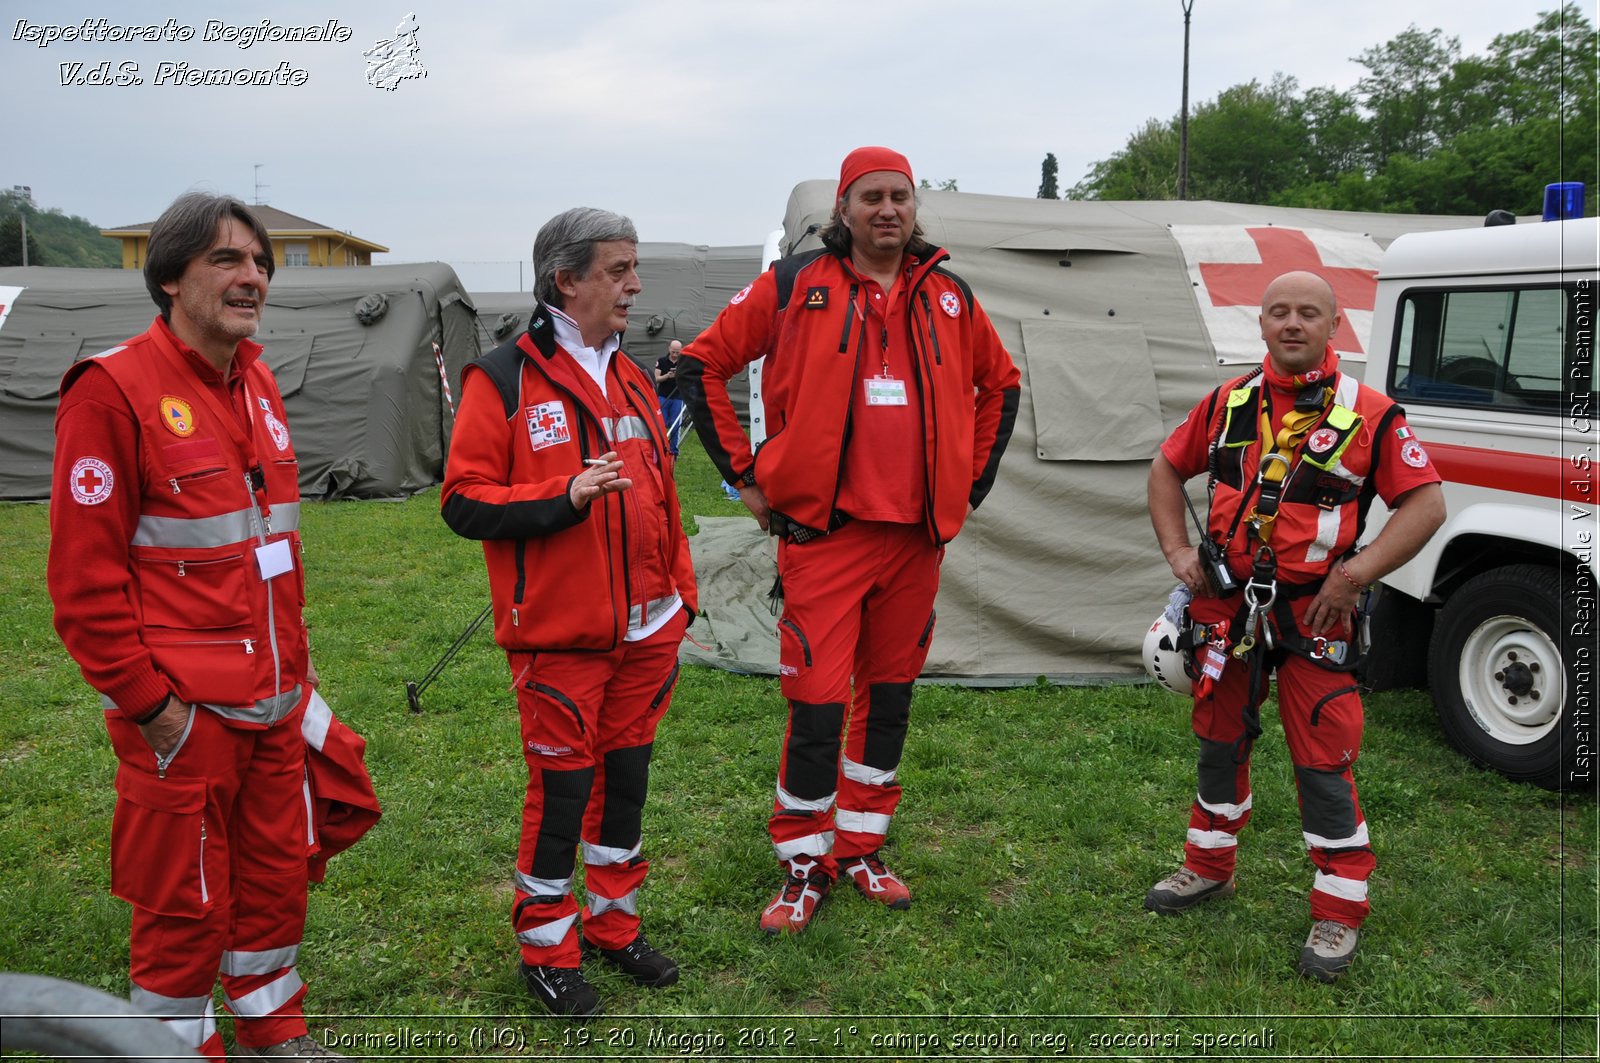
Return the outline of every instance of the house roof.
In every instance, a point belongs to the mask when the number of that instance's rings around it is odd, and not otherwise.
[[[250,209],[257,215],[272,237],[279,238],[298,236],[341,236],[351,247],[377,252],[387,252],[389,248],[355,236],[346,231],[337,229],[287,212],[267,205],[253,205]],[[147,235],[154,225],[153,221],[100,230],[102,235],[110,237],[122,237]]]

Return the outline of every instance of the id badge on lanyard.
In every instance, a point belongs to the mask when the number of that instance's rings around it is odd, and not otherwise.
[[[866,402],[868,406],[906,406],[908,402],[907,391],[905,382],[884,374],[864,380]]]

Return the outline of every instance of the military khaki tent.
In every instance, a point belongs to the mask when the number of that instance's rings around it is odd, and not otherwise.
[[[441,480],[461,367],[480,353],[473,307],[449,265],[430,263],[356,268],[279,269],[271,282],[259,340],[283,394],[300,464],[301,491],[308,497],[397,497],[418,491]],[[49,498],[57,385],[71,363],[108,349],[147,328],[156,312],[139,271],[37,268],[0,268],[0,499]]]
[[[1148,465],[1164,438],[1208,390],[1242,373],[1264,355],[1255,318],[1268,280],[1290,269],[1314,269],[1332,280],[1350,324],[1334,338],[1346,369],[1363,369],[1380,251],[1403,232],[1481,225],[1475,218],[1350,213],[1205,202],[1070,202],[923,191],[918,218],[929,240],[951,252],[949,267],[969,282],[1022,372],[1023,393],[1012,439],[988,499],[947,551],[937,609],[937,630],[925,674],[976,683],[1029,682],[1042,675],[1061,681],[1091,682],[1139,675],[1142,637],[1176,583],[1156,546],[1145,501]],[[692,544],[707,622],[694,630],[711,651],[690,650],[692,658],[750,672],[776,672],[777,642],[766,596],[773,581],[773,549],[750,519],[701,519]],[[827,222],[836,185],[811,180],[794,188],[784,222],[786,253],[818,247],[813,227]],[[1203,515],[1202,482],[1190,486]]]

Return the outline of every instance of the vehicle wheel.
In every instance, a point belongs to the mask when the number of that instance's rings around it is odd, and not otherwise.
[[[1572,630],[1570,608],[1564,606],[1557,569],[1533,565],[1513,565],[1485,572],[1464,583],[1446,602],[1437,619],[1429,655],[1430,684],[1443,731],[1453,745],[1476,763],[1488,766],[1515,780],[1532,782],[1548,789],[1560,789],[1574,760],[1572,749],[1563,765],[1561,743],[1572,745],[1572,736],[1561,733],[1577,691],[1570,665],[1561,655],[1562,632]]]

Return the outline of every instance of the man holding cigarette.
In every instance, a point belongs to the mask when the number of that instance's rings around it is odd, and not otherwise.
[[[626,217],[588,207],[559,214],[540,230],[534,248],[536,303],[527,332],[468,366],[442,493],[443,518],[457,534],[482,541],[490,579],[496,642],[507,651],[521,723],[522,750],[529,771],[511,914],[521,953],[520,971],[531,993],[554,1014],[583,1018],[601,1013],[601,1000],[580,972],[580,920],[583,947],[644,985],[662,988],[678,980],[678,966],[642,935],[636,899],[649,867],[641,852],[641,821],[653,740],[677,679],[677,649],[696,605],[694,575],[680,517],[666,435],[651,378],[619,349],[629,309],[639,291],[636,229]],[[572,884],[581,837],[588,902],[580,912]]]
[[[1016,413],[1020,375],[967,285],[941,266],[949,255],[922,238],[910,165],[903,155],[879,146],[851,151],[842,164],[834,213],[821,235],[824,248],[782,260],[732,299],[713,325],[684,351],[677,376],[708,454],[764,528],[779,536],[778,567],[786,603],[779,624],[781,686],[790,709],[769,830],[785,879],[759,922],[772,935],[802,931],[841,872],[866,897],[895,910],[910,906],[910,890],[884,863],[880,851],[901,793],[897,772],[909,721],[912,687],[929,652],[942,551],[990,489]],[[768,436],[757,454],[740,426],[726,392],[729,377],[764,353]]]

